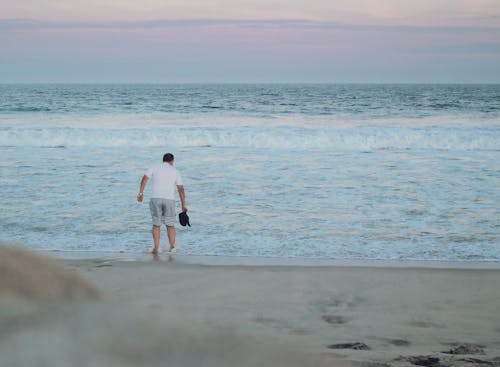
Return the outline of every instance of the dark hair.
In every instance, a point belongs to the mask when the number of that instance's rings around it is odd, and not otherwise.
[[[174,155],[170,153],[165,153],[167,154],[164,154],[163,158],[163,162],[170,162],[174,160]]]

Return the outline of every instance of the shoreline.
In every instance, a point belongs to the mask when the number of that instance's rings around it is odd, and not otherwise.
[[[49,250],[32,250],[32,251],[61,260],[100,260],[124,262],[134,262],[145,263],[157,261],[164,262],[170,262],[174,261],[179,264],[192,265],[222,266],[283,267],[339,267],[372,268],[441,269],[471,269],[500,270],[500,261],[484,260],[456,261],[434,260],[412,260],[344,259],[333,259],[277,257],[231,256],[209,255],[196,255],[177,253],[173,255],[163,252],[155,256],[148,253],[138,253],[95,251],[71,251]]]

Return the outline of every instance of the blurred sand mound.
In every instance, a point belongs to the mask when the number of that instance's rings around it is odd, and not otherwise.
[[[194,322],[181,311],[153,316],[149,304],[154,301],[173,302],[167,294],[157,294],[154,288],[148,293],[148,302],[124,302],[109,295],[97,299],[98,291],[53,260],[21,249],[0,245],[0,366],[40,366],[63,367],[70,366],[123,367],[142,366],[153,367],[172,366],[193,367],[197,366],[216,367],[234,366],[245,367],[271,366],[276,367],[289,367],[313,365],[320,367],[327,365],[301,353],[285,343],[274,343],[270,345],[250,333],[245,333],[244,323],[215,324],[207,320]]]
[[[97,298],[98,294],[96,289],[65,269],[53,260],[21,249],[0,245],[0,296],[3,297],[7,295],[33,300],[61,300],[92,299]]]

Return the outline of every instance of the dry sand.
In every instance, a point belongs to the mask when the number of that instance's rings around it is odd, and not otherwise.
[[[170,261],[161,261],[77,260],[47,261],[31,254],[0,247],[0,366],[303,366],[500,366],[500,269],[464,268],[337,266],[213,266],[185,264],[180,256]]]

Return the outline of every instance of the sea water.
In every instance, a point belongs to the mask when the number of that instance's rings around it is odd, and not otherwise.
[[[500,261],[500,85],[307,85],[303,84],[155,85],[0,85],[0,240],[42,250],[77,252],[109,251],[142,254],[151,246],[151,221],[147,202],[151,191],[147,188],[143,205],[135,201],[141,179],[148,166],[160,162],[164,152],[172,152],[184,182],[192,227],[178,227],[179,252],[189,255],[247,256],[259,258],[422,260],[461,261]],[[166,247],[166,235],[163,231],[162,246]]]

